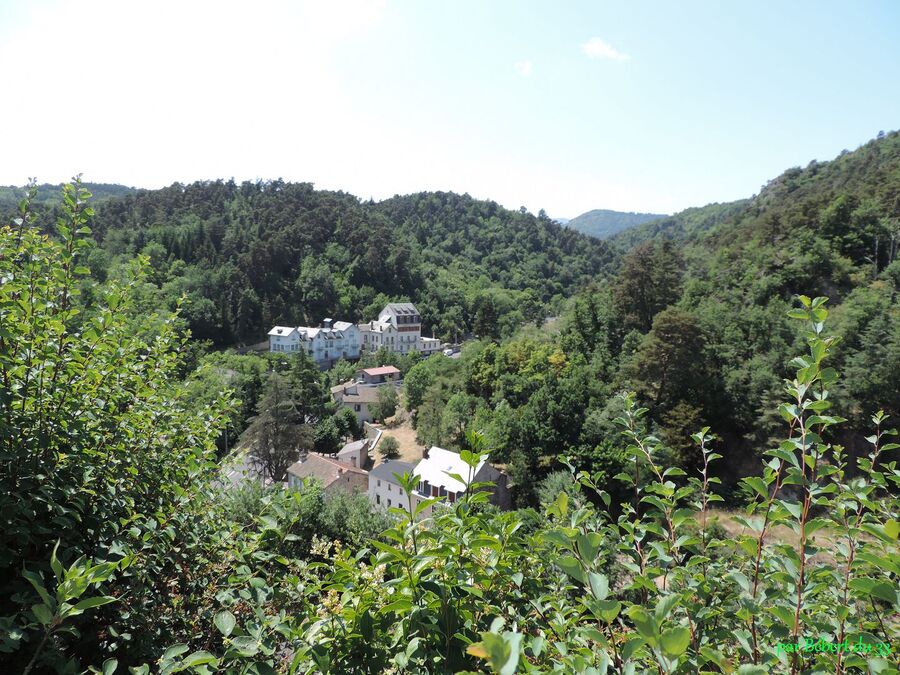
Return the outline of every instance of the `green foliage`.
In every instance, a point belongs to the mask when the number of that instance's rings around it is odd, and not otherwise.
[[[468,333],[510,335],[522,321],[541,321],[557,298],[573,292],[610,262],[606,244],[558,225],[544,215],[537,216],[451,193],[422,193],[369,204],[345,193],[313,190],[312,185],[277,181],[249,183],[217,181],[139,191],[103,202],[94,221],[95,237],[110,257],[124,259],[146,250],[154,259],[153,279],[165,304],[187,295],[184,313],[194,336],[224,346],[260,341],[272,324],[317,324],[327,316],[354,321],[371,320],[388,300],[413,300],[421,311],[427,332],[458,342]]]
[[[135,331],[133,292],[140,286],[147,261],[138,261],[122,279],[92,284],[84,263],[90,252],[88,191],[77,182],[66,186],[57,224],[58,239],[49,238],[33,228],[29,202],[24,200],[13,226],[0,230],[0,408],[0,508],[5,522],[0,535],[0,567],[4,581],[0,602],[4,662],[15,672],[29,665],[39,671],[74,668],[83,660],[98,663],[113,652],[134,657],[154,640],[167,641],[184,628],[187,618],[172,613],[171,584],[181,584],[181,594],[194,595],[205,580],[184,574],[181,568],[197,558],[192,546],[173,551],[172,541],[193,542],[193,505],[199,497],[189,486],[201,485],[213,475],[212,455],[229,406],[221,395],[200,406],[188,399],[178,380],[184,340],[171,316],[142,316],[153,332]],[[100,607],[113,597],[116,605]],[[46,580],[55,579],[55,592]]]
[[[397,390],[393,385],[384,385],[377,388],[377,400],[373,403],[369,403],[369,410],[374,419],[383,421],[392,416],[397,412],[399,401]]]
[[[387,460],[399,458],[399,443],[395,437],[391,436],[384,436],[379,443],[378,448],[379,452],[383,458]]]
[[[621,212],[602,209],[595,209],[582,214],[566,222],[567,227],[600,239],[606,239],[617,233],[637,225],[658,220],[667,216],[660,214]]]

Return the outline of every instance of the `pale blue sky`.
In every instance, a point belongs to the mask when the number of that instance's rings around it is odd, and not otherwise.
[[[281,177],[378,199],[419,190],[452,190],[569,218],[591,208],[664,212],[748,196],[787,167],[830,158],[900,124],[900,2],[880,2],[432,2],[405,0],[330,2],[62,2],[42,0],[35,2],[0,2],[0,57],[5,93],[0,119],[4,133],[0,183],[23,183],[30,175],[52,183],[82,171],[88,180],[154,187],[199,179]]]

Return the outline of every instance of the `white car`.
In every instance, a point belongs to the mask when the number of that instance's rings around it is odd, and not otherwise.
[[[446,356],[452,356],[454,352],[453,349],[449,348],[445,349],[444,349],[442,353]]]

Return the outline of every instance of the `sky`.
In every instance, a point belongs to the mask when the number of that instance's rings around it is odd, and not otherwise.
[[[214,178],[299,180],[377,200],[423,190],[449,190],[567,219],[594,208],[663,213],[750,196],[787,168],[828,159],[900,124],[900,2],[753,1],[733,2],[458,0],[451,2],[403,0],[253,1],[0,0],[0,140],[0,185],[63,181],[80,172],[85,180],[151,188]]]

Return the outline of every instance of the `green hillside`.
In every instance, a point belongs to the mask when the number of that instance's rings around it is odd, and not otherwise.
[[[128,187],[118,184],[86,183],[82,184],[90,190],[94,200],[98,202],[106,199],[120,197],[135,192],[136,188]],[[22,199],[26,196],[27,188],[15,186],[0,186],[0,214],[5,216],[15,210]],[[49,184],[45,183],[37,186],[37,194],[32,203],[36,207],[49,207],[58,205],[63,184]]]
[[[421,193],[377,202],[363,202],[348,193],[315,190],[311,185],[273,182],[241,183],[214,181],[139,192],[99,204],[91,226],[107,257],[96,256],[99,267],[143,253],[152,258],[159,305],[173,307],[178,296],[188,295],[183,312],[195,337],[223,345],[259,340],[273,324],[314,324],[328,316],[358,321],[372,318],[389,298],[416,301],[428,332],[449,340],[468,333],[497,337],[510,334],[524,321],[539,321],[602,271],[612,258],[605,243],[560,226],[545,216],[504,209],[497,204],[451,193]]]
[[[601,209],[595,209],[582,214],[566,222],[567,227],[600,239],[607,239],[622,231],[647,222],[657,220],[666,216],[658,214],[623,212]]]
[[[897,673],[897,617],[900,610],[900,475],[896,429],[900,402],[900,133],[890,133],[829,162],[787,171],[746,203],[700,208],[621,253],[545,218],[450,193],[417,194],[376,204],[299,183],[200,183],[100,200],[94,213],[86,188],[66,185],[65,197],[0,230],[0,569],[0,664],[14,673],[254,674],[439,673]],[[373,505],[365,493],[326,489],[318,478],[284,488],[288,468],[303,453],[331,454],[362,433],[353,412],[334,403],[328,386],[353,375],[351,363],[322,374],[304,354],[239,354],[187,338],[184,321],[200,336],[227,345],[273,320],[364,314],[402,293],[416,300],[434,327],[477,331],[458,357],[402,357],[380,350],[364,364],[396,363],[404,376],[401,413],[382,430],[388,436],[413,429],[420,443],[459,451],[458,493],[406,473],[393,475],[390,510]],[[472,480],[487,459],[505,470],[513,503],[503,511]],[[234,459],[260,466],[273,485],[231,479]],[[186,294],[182,319],[169,311]],[[544,313],[558,308],[558,320],[547,325]]]

